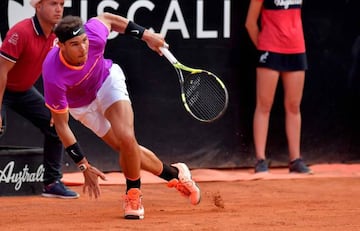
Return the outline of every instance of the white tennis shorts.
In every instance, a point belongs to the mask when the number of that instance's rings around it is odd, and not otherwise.
[[[99,90],[95,99],[88,105],[76,108],[69,108],[69,111],[73,118],[79,121],[84,125],[94,132],[97,136],[102,137],[108,132],[111,126],[109,121],[105,118],[104,114],[107,108],[117,101],[123,100],[131,102],[128,94],[127,87],[125,82],[126,78],[121,68],[117,64],[113,64],[110,69],[110,73],[109,75]]]

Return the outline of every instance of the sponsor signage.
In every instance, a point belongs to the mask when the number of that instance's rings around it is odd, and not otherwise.
[[[89,1],[85,0],[65,0],[65,4],[64,15],[70,14],[79,16],[85,21],[91,17],[106,12],[110,12],[119,14],[129,19],[140,23],[150,29],[160,33],[165,36],[170,33],[175,33],[183,39],[227,39],[231,37],[231,0],[213,0],[209,1],[199,0],[185,1],[171,0],[167,1],[159,0],[126,1],[118,0]],[[30,5],[28,0],[24,1],[16,0],[1,0],[0,14],[1,19],[0,30],[1,34],[0,41],[0,46],[8,29],[21,20],[34,15],[34,8]],[[119,33],[113,32],[109,35],[109,39],[113,39],[117,37]]]
[[[22,149],[18,148],[12,149],[5,149],[1,148],[0,153],[0,196],[23,195],[30,195],[39,194],[42,192],[44,172],[43,159],[43,154],[42,149]]]

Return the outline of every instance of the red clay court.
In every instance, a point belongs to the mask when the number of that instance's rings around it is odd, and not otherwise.
[[[163,181],[145,172],[142,173],[145,214],[145,220],[124,220],[121,200],[125,187],[123,183],[123,177],[121,173],[108,173],[108,182],[102,182],[102,195],[100,199],[91,199],[82,193],[80,199],[68,200],[44,198],[40,196],[30,196],[0,197],[1,230],[11,231],[30,230],[157,230],[205,230],[220,230],[279,231],[283,230],[300,231],[356,231],[360,230],[360,164],[326,164],[310,166],[315,174],[306,176],[295,174],[288,174],[286,169],[272,169],[270,174],[253,174],[253,169],[218,170],[202,169],[192,170],[193,178],[197,180],[202,190],[202,202],[197,206],[190,205],[186,199],[180,196],[176,190],[167,188]],[[70,187],[78,192],[82,192],[81,182],[82,178],[81,173],[65,174],[63,179]]]

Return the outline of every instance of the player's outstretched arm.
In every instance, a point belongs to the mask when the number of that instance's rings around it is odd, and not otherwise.
[[[108,27],[109,31],[114,31],[140,39],[146,42],[149,48],[156,52],[161,56],[162,54],[159,48],[164,46],[166,44],[164,38],[161,34],[153,32],[121,16],[106,12],[96,17],[101,21]]]
[[[105,174],[99,170],[95,167],[90,165],[85,156],[81,148],[68,124],[69,118],[69,112],[61,113],[57,113],[52,111],[52,116],[57,133],[66,149],[65,150],[77,165],[79,169],[83,172],[84,178],[84,183],[83,192],[88,193],[91,198],[93,195],[97,199],[100,195],[100,187],[98,181],[99,176],[102,180],[106,180]]]

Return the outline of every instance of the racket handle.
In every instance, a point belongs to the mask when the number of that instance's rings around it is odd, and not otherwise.
[[[170,51],[165,47],[161,47],[159,48],[162,53],[169,61],[169,62],[173,64],[178,63],[178,61]]]

